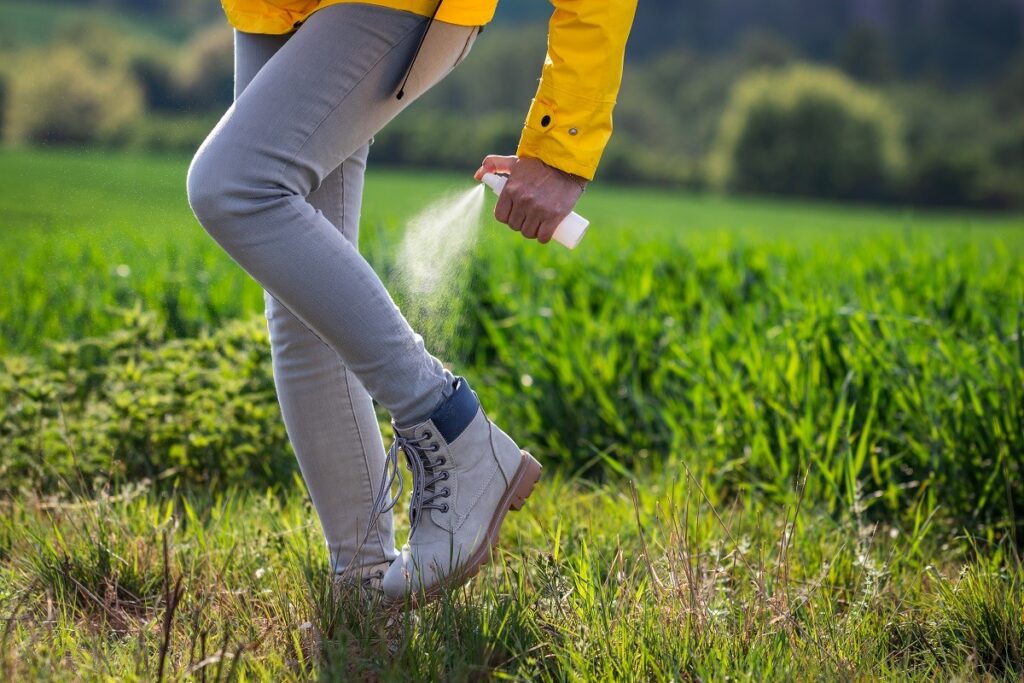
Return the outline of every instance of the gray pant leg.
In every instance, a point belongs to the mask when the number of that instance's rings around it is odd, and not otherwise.
[[[412,101],[447,74],[464,55],[478,30],[435,21],[421,50],[401,101],[394,96],[426,23],[424,17],[383,7],[355,4],[331,5],[314,13],[253,78],[198,151],[189,172],[188,189],[191,206],[206,230],[250,275],[338,353],[345,365],[400,424],[409,424],[429,415],[451,390],[451,375],[424,349],[423,340],[409,326],[373,270],[350,241],[307,199],[326,177]]]
[[[378,517],[373,534],[364,540],[368,520],[384,464],[384,448],[370,397],[355,377],[347,370],[339,356],[265,289],[264,294],[275,385],[286,429],[323,530],[334,571],[393,560],[398,554],[394,544],[393,516],[390,511]],[[364,145],[330,174],[307,199],[352,242],[357,245],[363,181],[368,145]],[[235,98],[286,41],[287,37],[235,32]]]

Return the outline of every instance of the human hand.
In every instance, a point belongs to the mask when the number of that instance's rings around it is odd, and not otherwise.
[[[508,180],[498,200],[494,214],[497,220],[520,232],[526,239],[536,239],[542,244],[549,242],[557,227],[573,209],[585,187],[587,180],[547,165],[538,158],[490,155],[485,157],[474,177],[479,181],[485,173],[502,173],[508,175]]]

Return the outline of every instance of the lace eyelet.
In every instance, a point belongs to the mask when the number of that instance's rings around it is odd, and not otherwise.
[[[442,480],[448,480],[449,478],[449,472],[446,470],[442,472]]]
[[[444,497],[446,497],[450,496],[450,488],[446,487],[442,489],[442,494],[440,494]]]
[[[431,444],[430,444],[433,448],[430,449],[430,452],[436,452],[440,450],[440,445],[437,443],[433,443]]]
[[[448,503],[444,503],[440,509],[441,513],[447,513],[449,509]]]
[[[432,438],[432,432],[428,431],[425,431],[423,435],[423,438],[428,439]]]

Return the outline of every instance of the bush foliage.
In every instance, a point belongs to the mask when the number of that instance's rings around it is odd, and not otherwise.
[[[831,59],[847,72],[883,90],[888,106],[835,73],[800,66],[800,59],[828,59],[802,50],[787,36],[762,29],[737,35],[726,52],[700,50],[693,41],[651,51],[637,50],[633,39],[615,112],[615,133],[598,170],[599,179],[701,190],[713,182],[742,190],[930,204],[1000,208],[1024,206],[1020,83],[1024,73],[1024,57],[998,60],[1006,67],[985,77],[983,85],[961,84],[954,90],[940,82],[900,80],[901,68],[882,48],[890,40],[877,30],[854,25]],[[178,32],[160,32],[168,26],[166,18],[147,25],[144,12],[135,18],[143,23],[117,25],[103,12],[73,14],[52,20],[50,50],[79,50],[87,59],[91,76],[104,75],[141,91],[144,106],[117,134],[50,114],[67,108],[56,87],[29,100],[15,92],[0,102],[0,123],[16,109],[22,119],[21,132],[37,117],[49,143],[111,145],[187,154],[194,151],[233,99],[232,32],[221,18],[203,28],[194,9],[150,6],[149,21],[168,12],[190,17]],[[488,29],[459,68],[377,135],[373,163],[459,169],[473,168],[485,153],[510,153],[515,147],[545,53],[545,28],[542,22],[512,26],[498,24]],[[815,81],[813,98],[805,91],[796,107],[780,89],[759,108],[756,122],[739,135],[739,123],[724,116],[734,84],[759,82],[764,68],[788,68]],[[732,184],[724,177],[734,166],[732,148],[742,143],[745,173]],[[0,94],[15,76],[9,69],[0,71]],[[31,142],[35,139],[18,131],[7,140]],[[899,111],[904,126],[894,126],[893,110]],[[12,55],[37,49],[15,45]],[[898,164],[902,147],[909,164]]]
[[[154,315],[126,309],[123,329],[109,336],[56,344],[54,360],[45,364],[24,356],[5,356],[0,374],[0,403],[5,407],[0,423],[3,459],[0,471],[0,497],[12,495],[25,486],[46,490],[87,490],[102,482],[172,478],[183,483],[206,487],[234,483],[269,483],[290,477],[292,464],[270,374],[266,331],[253,324],[231,323],[214,334],[193,339],[169,340]]]
[[[1008,521],[1011,501],[1024,499],[1021,453],[1024,448],[1024,369],[1016,298],[1005,289],[1024,276],[1003,245],[993,244],[991,258],[972,246],[921,233],[911,237],[854,237],[831,243],[827,253],[722,240],[695,251],[663,240],[637,245],[594,237],[587,256],[561,260],[558,253],[506,249],[463,269],[462,322],[448,341],[423,334],[467,375],[494,418],[547,462],[593,475],[682,459],[726,494],[760,493],[786,501],[795,480],[809,469],[808,500],[838,510],[867,498],[874,515],[899,517],[923,498],[964,520]],[[4,472],[0,472],[0,492],[27,486],[52,490],[81,472],[89,479],[175,478],[193,484],[282,482],[294,466],[275,401],[264,319],[258,317],[197,338],[173,339],[153,318],[132,313],[108,336],[56,345],[48,360],[8,357],[0,381]]]
[[[715,178],[722,187],[742,192],[782,194],[849,199],[882,199],[899,177],[905,160],[899,117],[883,96],[857,85],[836,70],[797,65],[773,72],[759,72],[743,78],[736,86],[723,116],[714,161]]]
[[[114,65],[93,64],[82,51],[71,47],[64,47],[55,50],[22,56],[17,67],[9,70],[9,92],[5,126],[5,139],[13,143],[82,144],[97,141],[108,141],[122,135],[143,112],[143,97],[137,82],[125,71]]]

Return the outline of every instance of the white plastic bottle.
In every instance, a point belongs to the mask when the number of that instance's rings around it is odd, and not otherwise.
[[[554,240],[570,249],[574,249],[582,239],[589,225],[589,221],[573,211],[559,224],[552,236]],[[482,182],[492,189],[496,195],[500,195],[507,181],[507,176],[490,173],[485,173],[482,177]]]

